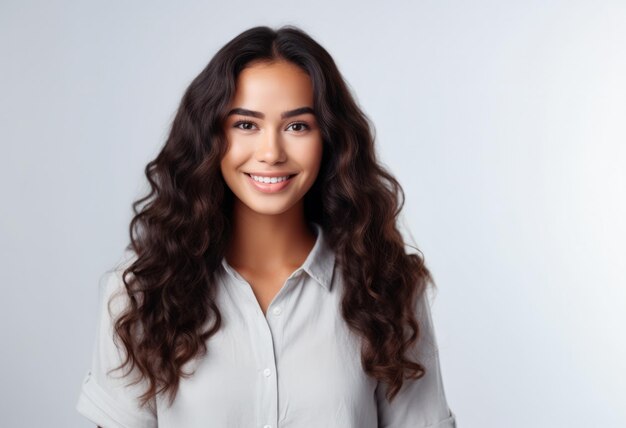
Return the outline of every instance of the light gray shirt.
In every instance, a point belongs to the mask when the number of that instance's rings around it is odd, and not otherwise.
[[[339,265],[335,266],[335,255],[324,239],[323,229],[313,222],[317,235],[316,243],[301,267],[292,273],[272,301],[264,315],[248,282],[223,259],[218,275],[217,303],[223,317],[222,327],[208,342],[208,352],[205,357],[193,360],[184,367],[185,371],[195,370],[194,375],[180,380],[180,387],[173,405],[169,407],[164,396],[158,395],[147,408],[140,408],[137,399],[147,384],[126,385],[130,378],[120,378],[127,368],[107,376],[106,372],[122,361],[122,348],[113,341],[112,318],[105,307],[112,293],[123,288],[121,274],[125,265],[109,273],[101,294],[98,330],[94,346],[91,368],[84,378],[76,408],[78,412],[94,423],[105,428],[201,428],[223,427],[260,428],[456,428],[455,418],[446,401],[432,319],[426,295],[418,301],[416,311],[423,335],[418,342],[415,355],[426,367],[426,375],[417,381],[407,380],[391,404],[385,398],[386,385],[366,375],[361,366],[359,340],[347,327],[340,310],[343,283]],[[118,313],[125,301],[117,298],[112,305],[113,315]]]

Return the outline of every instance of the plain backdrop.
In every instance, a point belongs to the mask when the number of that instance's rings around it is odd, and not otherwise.
[[[0,427],[91,427],[74,409],[83,377],[89,368],[97,318],[98,282],[120,257],[127,242],[132,202],[148,188],[142,170],[161,148],[184,90],[224,43],[251,26],[294,24],[311,34],[331,53],[361,106],[375,124],[377,149],[382,162],[395,174],[407,194],[403,216],[438,285],[433,311],[447,398],[460,427],[501,428],[570,427],[626,427],[626,129],[626,1],[415,1],[411,2],[143,1],[1,1],[0,6],[0,190],[1,377]]]

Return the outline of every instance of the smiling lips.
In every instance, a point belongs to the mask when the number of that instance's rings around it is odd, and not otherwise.
[[[245,173],[248,178],[248,181],[258,190],[264,193],[273,193],[278,192],[286,188],[295,174],[274,173],[268,174],[258,175],[247,173]]]

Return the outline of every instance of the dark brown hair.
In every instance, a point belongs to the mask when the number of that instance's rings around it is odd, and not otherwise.
[[[310,76],[314,91],[314,108],[323,138],[323,156],[318,178],[304,198],[306,220],[320,224],[335,255],[346,287],[342,299],[342,315],[350,329],[362,339],[362,363],[365,373],[388,384],[387,397],[391,402],[406,378],[420,379],[426,372],[423,365],[408,358],[407,351],[421,335],[415,314],[416,302],[432,279],[421,255],[406,252],[403,238],[396,225],[404,201],[404,193],[398,181],[378,162],[375,151],[373,126],[355,101],[329,53],[301,29],[291,25],[276,30],[261,25],[244,31],[221,48],[185,91],[165,143],[158,155],[146,165],[145,174],[151,188],[148,194],[134,202],[128,249],[137,256],[121,275],[129,298],[129,304],[115,321],[115,331],[126,351],[126,358],[116,370],[130,364],[130,371],[136,366],[149,387],[140,398],[143,405],[162,392],[167,392],[172,404],[178,390],[180,378],[192,375],[183,371],[183,364],[206,353],[210,338],[221,327],[221,313],[215,302],[215,275],[232,235],[231,215],[234,196],[221,176],[220,161],[228,147],[222,126],[240,71],[254,61],[286,60],[299,66]]]

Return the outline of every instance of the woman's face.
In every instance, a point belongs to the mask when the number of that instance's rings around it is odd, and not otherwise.
[[[271,63],[256,63],[242,70],[236,82],[236,92],[229,107],[229,114],[224,123],[225,134],[228,144],[227,152],[221,161],[221,172],[227,184],[237,198],[236,204],[241,203],[255,212],[270,215],[284,213],[301,201],[316,179],[321,163],[323,143],[313,110],[313,90],[310,78],[301,68],[289,62],[280,61]]]

